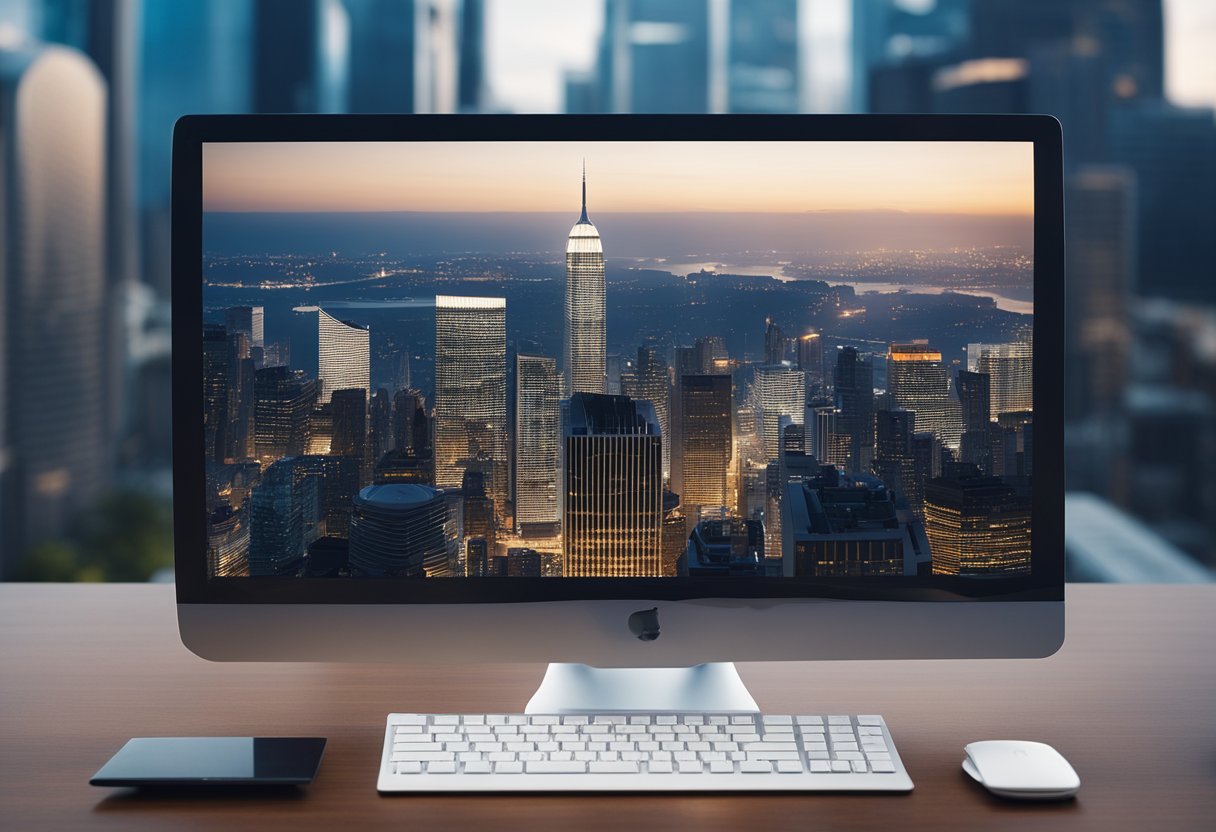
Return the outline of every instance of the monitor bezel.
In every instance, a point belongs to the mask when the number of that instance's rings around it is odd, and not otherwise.
[[[174,127],[172,183],[172,371],[175,564],[179,604],[491,604],[589,600],[804,599],[808,598],[905,601],[1062,601],[1064,592],[1063,439],[1064,261],[1061,131],[1057,120],[1045,115],[834,115],[714,116],[604,115],[600,116],[508,115],[227,115],[182,117]],[[679,141],[863,141],[1022,142],[1034,144],[1034,261],[1033,380],[1035,401],[1034,484],[1032,491],[1032,572],[1028,576],[988,579],[937,576],[865,578],[470,578],[443,580],[266,577],[212,578],[206,572],[206,531],[205,502],[202,378],[203,281],[202,145],[214,142],[374,142]]]

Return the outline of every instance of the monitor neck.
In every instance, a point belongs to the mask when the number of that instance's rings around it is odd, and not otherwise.
[[[527,714],[563,714],[625,712],[759,712],[759,708],[740,677],[733,662],[699,664],[681,668],[597,668],[575,663],[551,663],[538,689],[524,709]]]

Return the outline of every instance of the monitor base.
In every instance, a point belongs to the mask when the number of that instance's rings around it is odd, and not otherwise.
[[[631,711],[759,712],[759,708],[741,679],[733,662],[699,664],[681,668],[596,668],[576,663],[551,663],[538,689],[524,709],[527,714],[597,713]]]

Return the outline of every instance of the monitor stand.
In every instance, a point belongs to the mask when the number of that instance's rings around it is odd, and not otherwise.
[[[538,689],[524,709],[527,714],[564,714],[642,711],[759,712],[758,706],[741,679],[732,662],[702,664],[680,668],[596,668],[576,663],[551,663]]]

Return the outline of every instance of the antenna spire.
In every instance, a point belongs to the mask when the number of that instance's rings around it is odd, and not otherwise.
[[[587,216],[586,189],[586,174],[585,157],[583,160],[582,183],[582,211],[579,223],[589,223],[589,220]]]

